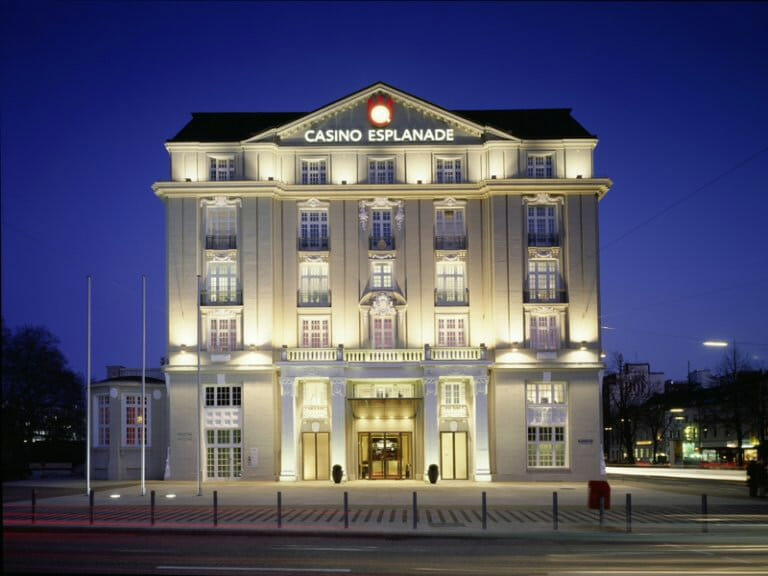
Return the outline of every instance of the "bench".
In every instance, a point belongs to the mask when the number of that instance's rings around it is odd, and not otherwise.
[[[71,462],[33,462],[28,465],[33,479],[58,478],[71,476],[73,466]]]

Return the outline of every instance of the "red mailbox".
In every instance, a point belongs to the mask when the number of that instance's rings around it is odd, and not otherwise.
[[[600,499],[602,496],[605,511],[610,509],[610,487],[607,481],[588,481],[588,507],[591,509],[599,509],[600,505]]]

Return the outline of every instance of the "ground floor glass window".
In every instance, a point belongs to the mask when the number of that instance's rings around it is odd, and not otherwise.
[[[242,471],[242,460],[241,429],[207,429],[206,434],[206,467],[208,479],[219,478],[240,478]]]

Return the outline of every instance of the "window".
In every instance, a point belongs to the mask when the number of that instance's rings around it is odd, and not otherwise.
[[[528,154],[527,159],[527,176],[530,178],[553,178],[553,154]]]
[[[372,280],[371,284],[373,289],[389,289],[393,288],[393,262],[389,261],[373,260],[372,265]]]
[[[556,302],[560,300],[559,283],[559,270],[558,261],[553,259],[531,259],[529,262],[528,286],[530,302]]]
[[[299,265],[299,306],[330,306],[329,289],[328,262],[301,262]]]
[[[435,248],[439,250],[461,250],[466,249],[466,241],[464,221],[464,210],[452,208],[437,208],[435,214]]]
[[[436,159],[436,179],[437,183],[458,183],[462,182],[462,168],[460,159]]]
[[[566,467],[566,438],[567,418],[566,385],[561,382],[542,382],[526,384],[527,442],[527,462],[529,468],[544,467]]]
[[[210,180],[215,181],[225,181],[234,179],[234,157],[210,157]]]
[[[217,205],[215,206],[207,206],[205,210],[206,234],[206,249],[215,250],[237,249],[237,207],[233,205]]]
[[[214,317],[209,319],[209,328],[208,351],[214,353],[227,353],[238,349],[238,323],[236,317]]]
[[[96,395],[96,423],[95,446],[109,446],[110,442],[110,400],[109,395],[105,394]]]
[[[308,348],[326,348],[330,346],[329,341],[329,319],[326,317],[321,317],[304,317],[300,318],[300,337],[301,347]]]
[[[300,237],[300,250],[328,250],[328,214],[327,210],[300,210],[300,217],[299,229]]]
[[[326,184],[327,180],[326,173],[326,161],[322,159],[317,160],[301,160],[301,184],[310,185]]]
[[[552,205],[529,205],[527,222],[528,226],[528,246],[552,246],[560,244],[557,230],[556,211],[556,206]]]
[[[371,159],[368,164],[369,168],[369,184],[394,184],[394,159],[375,160]]]
[[[456,260],[454,261],[438,261],[436,264],[436,287],[435,291],[436,295],[435,303],[438,305],[466,305],[468,302],[468,296],[465,281],[465,262]]]
[[[549,315],[532,315],[530,318],[530,346],[532,350],[549,351],[557,350],[559,347],[559,329],[557,316],[554,314]]]
[[[211,385],[205,387],[205,407],[230,406],[241,406],[242,390],[241,386],[215,386]]]
[[[442,382],[442,405],[461,405],[465,404],[465,395],[464,382],[456,381]]]
[[[389,250],[394,249],[394,240],[392,234],[392,215],[391,210],[380,210],[374,209],[372,212],[372,221],[370,243],[370,249]]]
[[[141,394],[129,394],[123,396],[123,446],[140,446],[140,441],[142,428],[141,403]],[[144,417],[146,423],[145,430],[146,434],[145,439],[145,443],[147,446],[151,445],[150,424],[151,424],[150,415],[149,395],[145,396]]]
[[[242,441],[240,429],[206,429],[206,465],[207,477],[211,479],[218,478],[240,478],[242,473]]]
[[[206,290],[202,296],[202,305],[237,305],[241,304],[241,296],[238,287],[238,268],[236,259],[233,255],[223,259],[208,260],[206,264],[207,269],[206,280]]]
[[[440,347],[461,347],[466,346],[466,341],[465,316],[438,316],[437,321],[437,334],[438,332],[437,345]]]
[[[373,316],[372,319],[372,339],[374,348],[379,348],[390,349],[394,347],[394,317]]]

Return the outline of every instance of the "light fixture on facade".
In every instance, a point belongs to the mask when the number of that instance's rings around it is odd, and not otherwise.
[[[109,497],[112,499],[118,499],[122,496],[120,494],[114,493],[112,495],[111,493]]]
[[[191,182],[193,180],[190,178],[185,178],[186,183],[187,182]]]
[[[186,344],[181,344],[180,349],[180,350],[182,354],[186,353]]]
[[[342,185],[346,185],[347,184],[347,180],[342,180],[341,183]]]
[[[586,351],[587,349],[587,342],[585,341],[581,341],[580,348],[581,351]]]
[[[421,180],[417,180],[417,184],[421,184],[424,182]]]
[[[581,174],[577,174],[576,178],[578,179],[582,179],[582,175]]]
[[[271,176],[269,176],[268,179],[268,181],[272,181],[275,179]]]
[[[519,342],[516,341],[512,343],[512,351],[514,352],[518,352],[519,348]]]
[[[495,175],[491,175],[491,179],[495,180],[496,178],[497,180],[497,176],[494,174]]]

